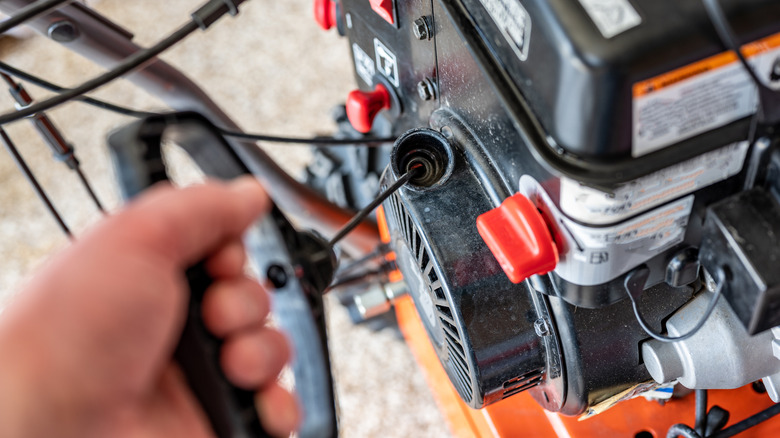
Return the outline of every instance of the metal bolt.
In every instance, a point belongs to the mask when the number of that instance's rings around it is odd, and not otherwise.
[[[412,27],[415,37],[419,40],[427,40],[431,39],[432,35],[431,28],[429,24],[429,18],[425,16],[417,18],[414,22]]]
[[[75,24],[69,20],[61,20],[50,25],[47,31],[48,36],[55,41],[62,43],[73,42],[79,35],[79,31]]]
[[[551,335],[551,330],[548,322],[545,318],[541,318],[536,320],[534,324],[534,328],[537,335],[541,337],[545,337]]]
[[[435,96],[435,92],[433,84],[430,79],[425,78],[422,82],[421,80],[417,85],[418,94],[421,100],[427,101],[432,100]]]
[[[272,264],[268,269],[266,275],[267,278],[276,289],[280,289],[286,286],[288,281],[288,277],[285,269],[281,266],[276,264]]]

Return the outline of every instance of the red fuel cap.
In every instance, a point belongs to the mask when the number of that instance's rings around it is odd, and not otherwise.
[[[558,262],[558,252],[548,227],[541,214],[533,203],[521,194],[517,194],[505,200],[499,207],[480,215],[477,219],[478,231],[510,280],[514,283],[519,283],[534,274],[544,274],[553,270]]]
[[[374,119],[379,112],[384,109],[390,109],[391,105],[391,98],[387,89],[383,85],[378,84],[373,92],[366,92],[359,90],[354,90],[349,93],[346,103],[346,109],[348,118],[353,127],[358,131],[362,133],[368,133],[371,129]]]
[[[335,26],[337,22],[336,9],[336,2],[332,0],[314,0],[314,16],[316,21],[323,30],[328,30]]]

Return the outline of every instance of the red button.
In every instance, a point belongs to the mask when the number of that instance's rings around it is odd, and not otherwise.
[[[329,30],[337,24],[336,2],[332,0],[314,0],[314,16],[316,21],[323,30]]]
[[[514,283],[519,283],[534,274],[544,274],[553,270],[558,262],[558,252],[548,227],[541,214],[533,203],[521,194],[516,194],[503,202],[499,207],[481,215],[477,219],[478,231],[510,280]]]
[[[373,92],[367,92],[356,90],[349,93],[346,103],[346,109],[348,118],[353,127],[358,131],[362,133],[368,133],[371,129],[374,119],[379,112],[384,109],[390,109],[391,105],[391,98],[387,89],[383,85],[378,84]]]
[[[392,0],[369,0],[372,10],[373,10],[390,24],[394,24],[394,13],[393,15],[394,1]]]

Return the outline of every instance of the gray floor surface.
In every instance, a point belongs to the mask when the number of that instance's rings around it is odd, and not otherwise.
[[[238,17],[224,19],[206,33],[197,33],[161,57],[183,70],[213,96],[241,126],[248,130],[279,134],[310,135],[327,133],[335,129],[329,117],[331,106],[342,101],[354,84],[347,42],[332,32],[322,32],[312,19],[311,0],[248,1]],[[446,437],[450,434],[408,349],[393,330],[374,331],[351,325],[341,306],[330,303],[331,343],[340,400],[342,437]],[[0,152],[0,309],[9,304],[25,282],[54,253],[68,243],[7,154]],[[105,134],[131,120],[75,102],[48,113],[77,148],[77,154],[102,200],[114,211],[119,203],[104,143]],[[17,123],[6,128],[77,235],[100,219],[73,174],[55,160],[27,123]],[[0,60],[70,87],[103,71],[43,37],[30,35],[21,37],[0,37]],[[193,0],[101,0],[87,3],[136,34],[136,43],[150,45],[182,23],[201,2]],[[93,95],[135,108],[156,109],[163,106],[154,98],[121,79],[99,90]],[[297,174],[310,157],[305,148],[282,146],[265,147],[288,171]],[[10,96],[3,98],[0,92],[0,111],[5,112],[13,108]],[[28,90],[39,100],[51,94],[31,86]]]

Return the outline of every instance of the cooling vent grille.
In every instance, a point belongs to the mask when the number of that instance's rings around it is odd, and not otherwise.
[[[436,313],[446,341],[446,348],[448,359],[442,361],[447,368],[455,386],[462,397],[467,403],[471,402],[472,396],[472,377],[466,350],[452,311],[444,291],[441,280],[437,276],[433,263],[417,229],[398,195],[396,194],[391,197],[389,202],[390,206],[389,219],[398,226],[412,254],[415,258],[423,279],[426,285],[432,293],[431,297],[436,309]]]

